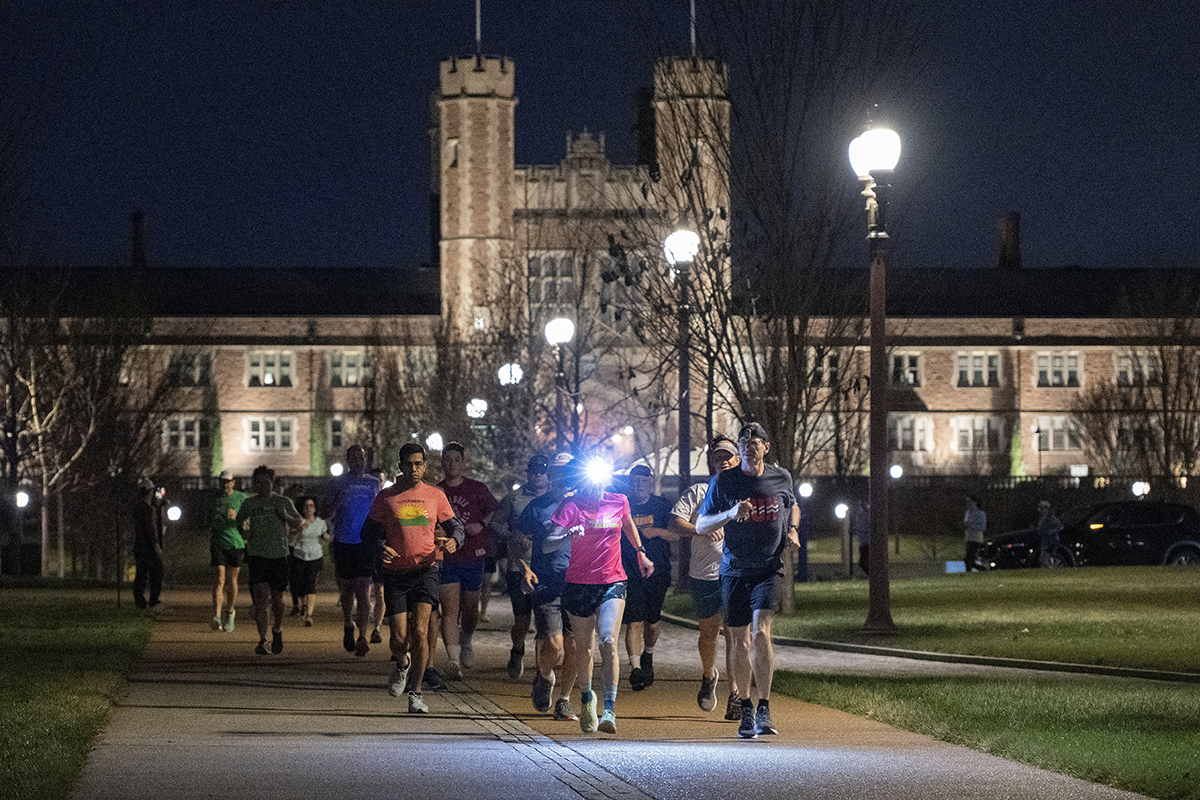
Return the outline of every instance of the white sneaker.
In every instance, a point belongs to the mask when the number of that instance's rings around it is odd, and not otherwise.
[[[394,697],[400,697],[404,694],[407,684],[409,666],[402,667],[397,664],[388,680],[387,687],[389,694]]]
[[[409,713],[416,713],[425,714],[429,713],[429,709],[427,705],[423,700],[420,694],[413,692],[409,692],[408,697],[408,709]]]

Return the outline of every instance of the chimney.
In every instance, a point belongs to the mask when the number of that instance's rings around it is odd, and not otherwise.
[[[145,271],[148,267],[146,251],[146,242],[145,219],[143,212],[137,210],[131,214],[131,258],[130,265],[134,271]]]
[[[999,254],[998,268],[1002,271],[1016,271],[1021,269],[1020,218],[1020,212],[1013,211],[1002,214],[997,227],[997,235]]]

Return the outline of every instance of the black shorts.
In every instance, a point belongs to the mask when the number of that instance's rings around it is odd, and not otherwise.
[[[526,594],[522,591],[523,583],[523,577],[522,573],[507,572],[505,576],[508,593],[511,601],[514,616],[527,616],[532,612],[533,604],[532,595]]]
[[[245,548],[226,548],[214,545],[210,545],[210,563],[212,567],[222,566],[236,568],[240,568],[243,563],[245,555]]]
[[[374,545],[367,543],[346,543],[333,541],[330,548],[334,559],[336,576],[343,580],[354,580],[366,577],[374,577],[376,570],[376,549]]]
[[[414,611],[417,604],[424,603],[435,609],[441,585],[440,570],[435,566],[400,572],[381,570],[381,581],[384,593],[385,613],[389,617],[399,613]]]
[[[292,591],[296,594],[302,596],[316,593],[317,578],[323,567],[323,558],[318,558],[314,560],[303,560],[292,557],[290,564],[290,579]]]
[[[752,623],[754,610],[775,610],[778,604],[782,575],[775,568],[761,572],[739,575],[720,575],[722,602],[726,625],[731,628],[743,627]]]
[[[625,600],[627,592],[627,584],[625,580],[609,584],[581,584],[567,583],[562,594],[562,606],[567,613],[577,617],[584,618],[594,616],[601,605],[609,600],[618,599]]]
[[[289,566],[287,557],[275,558],[265,558],[252,556],[248,558],[249,576],[248,585],[268,584],[271,590],[277,592],[283,592],[288,588],[289,580]]]
[[[626,604],[622,624],[628,624],[632,622],[656,623],[660,621],[665,598],[671,582],[670,573],[665,570],[661,572],[657,570],[648,578],[629,578]]]

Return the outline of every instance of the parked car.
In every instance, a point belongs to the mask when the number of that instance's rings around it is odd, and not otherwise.
[[[1144,501],[1120,501],[1088,505],[1066,513],[1060,518],[1063,524],[1058,551],[1052,557],[1052,563],[1068,566],[1100,565],[1200,565],[1200,512],[1185,504]],[[1032,567],[1040,565],[1040,541],[1033,527],[999,534],[985,541],[981,560],[986,567],[994,569]]]

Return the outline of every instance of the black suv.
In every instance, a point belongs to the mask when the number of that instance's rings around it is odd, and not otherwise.
[[[1068,566],[1137,565],[1200,565],[1200,515],[1192,507],[1182,504],[1145,501],[1122,501],[1089,505],[1063,514],[1059,551],[1052,556],[1052,562]],[[1040,562],[1039,538],[1034,527],[1000,534],[985,541],[980,561],[988,568],[1014,568],[1038,566]]]

